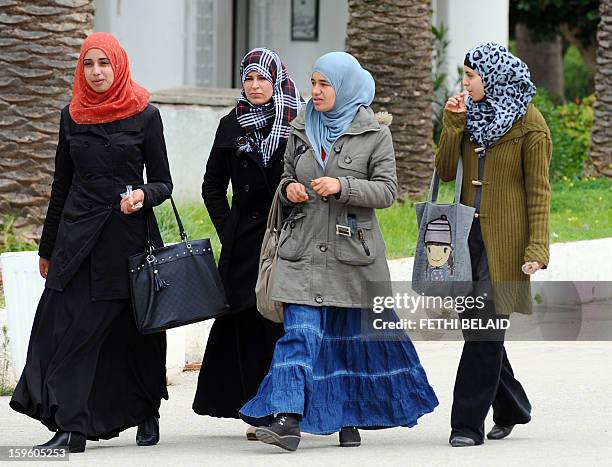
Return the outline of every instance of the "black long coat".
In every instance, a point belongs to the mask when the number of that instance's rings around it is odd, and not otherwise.
[[[236,117],[235,109],[233,109],[221,119],[207,164],[202,187],[202,197],[222,244],[222,248],[219,261],[219,270],[232,311],[237,312],[255,306],[256,300],[254,290],[258,273],[259,255],[264,233],[269,209],[283,170],[285,143],[281,144],[264,168],[259,154],[247,153],[238,150],[237,139],[245,134]],[[232,186],[232,200],[230,208],[227,197],[228,186],[230,181]]]
[[[145,219],[149,216],[152,240],[157,247],[162,241],[152,209],[170,196],[172,187],[161,118],[158,109],[150,105],[140,113],[122,120],[101,124],[77,124],[71,118],[67,107],[62,110],[53,184],[38,255],[51,261],[46,284],[47,288],[62,291],[86,258],[91,254],[91,300],[121,299],[130,298],[127,264],[128,256],[144,251],[146,239]],[[141,188],[145,194],[143,208],[135,214],[125,215],[120,210],[121,193],[125,192],[126,185],[132,185],[133,189]],[[147,184],[143,178],[143,170],[146,166]]]

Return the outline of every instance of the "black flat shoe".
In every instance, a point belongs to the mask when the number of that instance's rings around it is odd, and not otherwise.
[[[295,451],[300,443],[301,437],[299,422],[299,418],[293,414],[286,414],[281,413],[276,416],[270,426],[266,427],[260,427],[256,429],[256,435],[258,440],[268,444],[275,445],[289,451]]]
[[[506,427],[495,424],[494,426],[487,435],[487,438],[491,440],[499,440],[504,438],[508,436],[512,431],[515,425],[511,425]]]
[[[357,428],[353,427],[343,427],[339,433],[339,442],[341,447],[359,447],[361,444],[361,439],[360,434]]]
[[[476,441],[471,438],[463,436],[453,436],[449,441],[450,445],[453,447],[469,447],[477,445]]]
[[[53,437],[47,442],[43,444],[34,446],[34,448],[41,449],[55,449],[66,448],[71,453],[81,453],[85,451],[86,443],[86,437],[82,433],[76,432],[57,431]]]
[[[137,433],[136,438],[136,444],[139,446],[151,446],[156,445],[159,441],[160,436],[159,433],[159,419],[153,415],[138,425]]]

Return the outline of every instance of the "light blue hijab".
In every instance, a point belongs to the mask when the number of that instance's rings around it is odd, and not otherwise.
[[[318,58],[313,67],[313,72],[319,72],[325,77],[334,89],[336,96],[335,106],[328,112],[315,111],[312,99],[307,102],[305,120],[306,134],[312,146],[317,160],[321,166],[326,167],[321,155],[321,147],[330,158],[332,144],[349,128],[361,106],[370,106],[375,94],[375,83],[373,77],[367,70],[363,69],[356,58],[346,52],[330,52]]]

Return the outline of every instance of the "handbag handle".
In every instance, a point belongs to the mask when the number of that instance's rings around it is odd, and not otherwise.
[[[179,214],[172,196],[170,196],[170,199],[175,217],[178,227],[181,240],[186,243],[188,242],[188,236],[185,230]],[[152,208],[150,213],[146,213],[145,219],[146,231],[146,248],[147,252],[148,252],[150,256],[154,248],[151,238],[151,234],[150,221],[152,212]]]
[[[280,230],[282,226],[282,204],[280,198],[280,192],[282,188],[282,184],[279,184],[274,195],[274,196],[268,216],[266,228],[269,230]]]
[[[179,230],[180,237],[183,242],[187,242],[188,237],[182,222],[174,201],[172,196],[170,194],[170,199],[175,217]]]
[[[463,174],[463,168],[462,153],[458,159],[456,175],[455,180],[455,193],[454,202],[460,202],[461,197]],[[432,204],[437,202],[439,187],[439,177],[435,168],[434,169],[430,186],[428,199]]]

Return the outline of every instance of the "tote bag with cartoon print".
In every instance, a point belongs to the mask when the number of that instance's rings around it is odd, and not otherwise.
[[[468,238],[476,208],[460,204],[463,173],[463,164],[461,156],[458,160],[455,184],[455,198],[452,204],[438,204],[439,176],[434,170],[427,201],[415,205],[417,219],[419,230],[412,279],[412,289],[417,293],[428,296],[454,297],[469,294],[472,287],[472,274]]]

